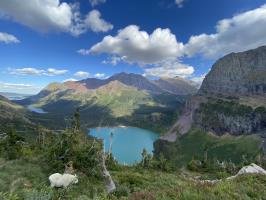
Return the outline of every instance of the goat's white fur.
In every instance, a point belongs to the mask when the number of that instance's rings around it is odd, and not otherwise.
[[[78,179],[76,175],[66,174],[54,173],[56,174],[53,174],[49,176],[49,180],[51,185],[51,187],[62,187],[67,188],[70,184],[74,184],[78,183]]]

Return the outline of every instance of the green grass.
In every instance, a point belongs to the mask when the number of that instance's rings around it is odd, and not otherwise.
[[[7,194],[11,195],[16,196],[20,199],[27,199],[31,196],[32,200],[38,199],[43,196],[50,196],[54,199],[58,199],[59,197],[63,197],[67,199],[75,199],[81,197],[85,197],[90,198],[94,196],[106,196],[104,189],[104,183],[96,179],[92,178],[88,178],[82,174],[78,174],[79,178],[79,182],[78,185],[74,185],[66,189],[54,189],[50,188],[48,178],[50,174],[45,173],[44,166],[42,166],[36,162],[24,160],[19,160],[5,161],[2,159],[0,159],[0,200],[1,198],[1,194]],[[51,198],[43,198],[47,200]],[[35,196],[37,198],[32,198]]]
[[[129,192],[129,199],[148,199],[169,200],[174,199],[179,200],[218,200],[225,199],[227,200],[234,199],[238,200],[243,199],[261,199],[265,198],[266,190],[266,176],[258,176],[248,175],[236,178],[235,180],[229,181],[225,180],[215,185],[202,184],[192,180],[193,174],[184,171],[169,173],[151,170],[140,170],[133,168],[125,168],[121,171],[113,172],[114,179],[119,187],[127,188]]]
[[[180,137],[175,143],[171,143],[162,141],[158,141],[155,145],[155,154],[159,155],[159,152],[163,152],[168,159],[174,160],[175,163],[180,166],[186,166],[191,159],[204,160],[204,154],[207,150],[208,160],[217,159],[220,161],[231,161],[237,164],[243,161],[243,156],[248,160],[254,159],[261,151],[261,139],[255,135],[243,136],[233,137],[235,136],[226,135],[219,137],[205,132],[199,129],[193,129],[188,133]]]
[[[48,176],[37,163],[22,160],[6,161],[0,159],[0,198],[7,200],[22,199],[32,200],[41,199],[47,200],[52,199],[93,199],[106,200],[125,199],[138,200],[142,199],[157,200],[219,200],[224,199],[228,200],[233,199],[237,200],[260,199],[265,199],[266,191],[266,176],[258,175],[248,175],[242,176],[230,181],[225,180],[215,185],[203,184],[193,180],[194,177],[202,174],[185,171],[184,170],[168,173],[150,169],[144,169],[136,167],[121,167],[115,171],[110,171],[117,186],[117,191],[113,194],[108,196],[105,192],[103,183],[99,181],[90,179],[79,173],[79,184],[71,186],[67,189],[54,189],[49,187]]]

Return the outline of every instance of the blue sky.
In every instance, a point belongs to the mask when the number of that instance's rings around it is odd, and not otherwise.
[[[228,53],[242,51],[266,44],[266,0],[260,0],[137,0],[132,1],[118,0],[32,0],[17,0],[0,0],[0,91],[5,91],[23,93],[35,93],[51,82],[62,82],[68,79],[74,79],[78,80],[89,77],[105,78],[119,72],[138,73],[150,77],[168,77],[181,76],[185,78],[200,82],[213,64],[218,58]]]

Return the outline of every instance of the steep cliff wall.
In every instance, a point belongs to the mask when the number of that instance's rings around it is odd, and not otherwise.
[[[229,133],[235,135],[257,133],[262,132],[266,130],[266,50],[266,46],[240,53],[232,53],[218,60],[214,65],[204,80],[198,94],[206,98],[208,102],[201,103],[199,107],[193,112],[193,121],[196,125],[219,134]],[[241,100],[246,98],[253,99],[252,106],[244,101]],[[256,100],[259,97],[265,100],[264,104],[260,102],[256,104]]]
[[[266,95],[266,46],[240,53],[232,53],[218,60],[213,66],[211,70],[204,80],[201,87],[199,91],[200,94],[207,94],[218,95],[218,94],[234,96],[243,95]]]
[[[226,134],[224,133],[229,133],[233,135],[239,135],[257,133],[263,132],[266,128],[266,109],[263,107],[258,107],[255,109],[249,106],[239,104],[237,101],[231,101],[218,99],[209,99],[207,103],[202,103],[199,108],[195,111],[193,116],[193,120],[196,125],[201,127],[206,130],[214,132],[219,135]]]

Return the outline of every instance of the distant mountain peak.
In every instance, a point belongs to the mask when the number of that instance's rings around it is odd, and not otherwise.
[[[193,94],[197,92],[197,89],[193,83],[181,77],[177,77],[179,76],[172,78],[168,78],[164,77],[154,81],[156,85],[160,87],[162,89],[171,93],[179,95],[186,95]]]

